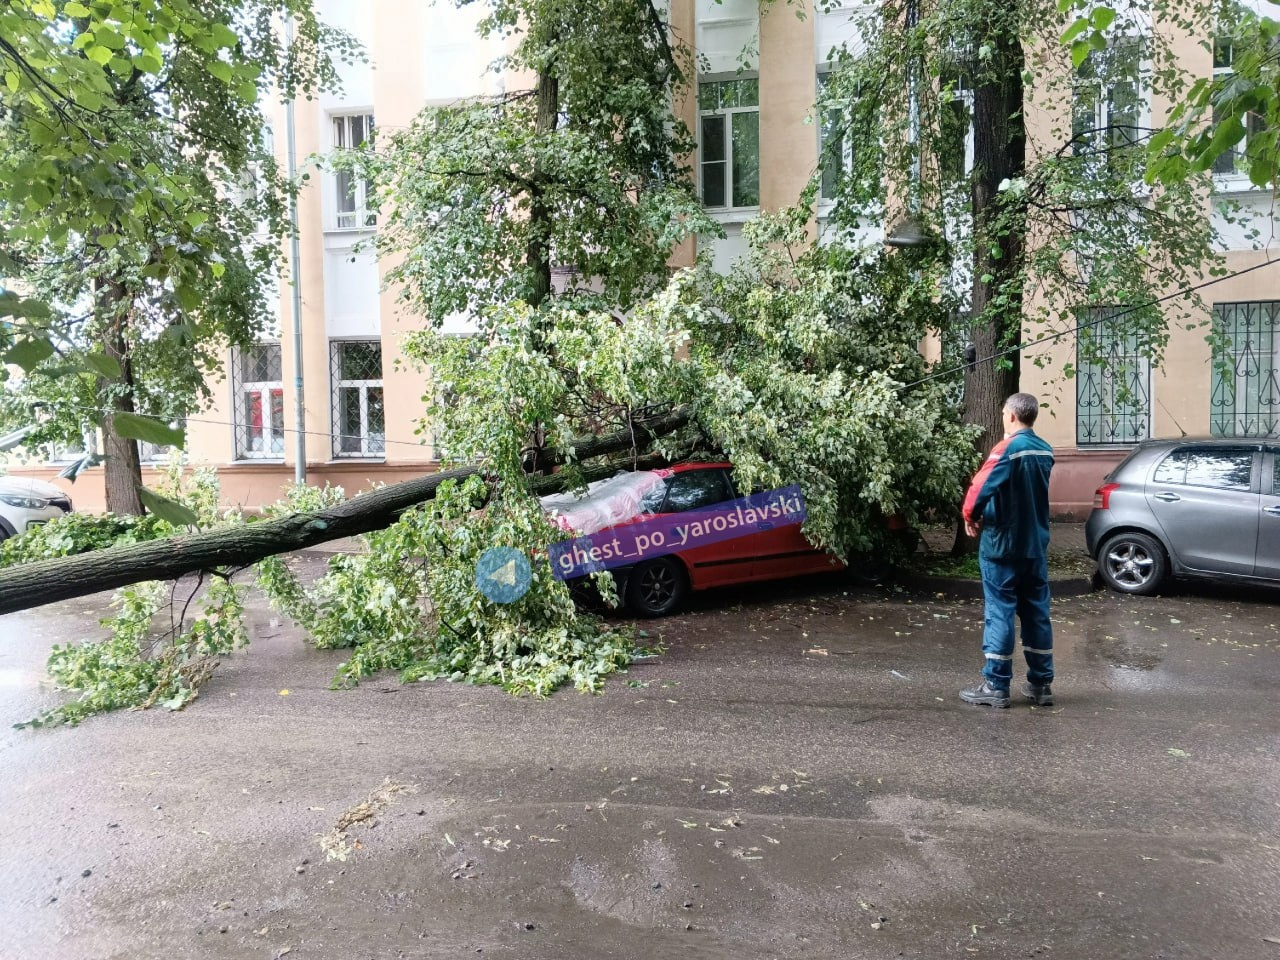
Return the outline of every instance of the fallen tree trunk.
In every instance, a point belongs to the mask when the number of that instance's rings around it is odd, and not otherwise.
[[[441,484],[450,479],[460,480],[484,472],[477,466],[433,474],[370,491],[334,507],[311,514],[300,514],[227,528],[93,551],[75,556],[38,561],[0,570],[0,615],[149,580],[171,580],[196,571],[247,566],[264,558],[388,527],[406,510],[433,498]],[[582,441],[575,446],[575,459],[580,462],[641,447],[686,425],[688,413],[676,412],[636,425],[634,430]],[[565,480],[554,474],[533,480],[536,493],[562,491]]]

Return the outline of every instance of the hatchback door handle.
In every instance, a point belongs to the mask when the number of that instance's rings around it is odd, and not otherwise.
[[[1263,508],[1263,512],[1275,516],[1280,516],[1280,506],[1270,506]]]
[[[1175,502],[1180,501],[1181,497],[1175,493],[1165,492],[1154,495],[1154,499],[1164,502]]]

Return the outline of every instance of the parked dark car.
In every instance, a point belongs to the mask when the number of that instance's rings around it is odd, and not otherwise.
[[[1086,525],[1086,544],[1103,580],[1114,590],[1132,594],[1151,594],[1171,577],[1195,577],[1280,584],[1280,440],[1184,439],[1143,442],[1107,476],[1095,494],[1093,508]]]

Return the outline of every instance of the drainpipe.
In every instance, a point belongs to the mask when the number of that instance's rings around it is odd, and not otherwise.
[[[297,192],[296,142],[294,100],[290,98],[285,103],[287,143],[287,173],[291,185],[290,196],[290,262],[295,388],[295,484],[306,484],[306,419],[303,380],[303,343],[301,318],[300,263],[300,248]],[[285,16],[286,48],[291,50],[294,37],[292,16]]]

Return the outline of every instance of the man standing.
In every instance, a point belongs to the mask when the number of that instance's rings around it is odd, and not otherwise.
[[[1036,705],[1052,704],[1053,664],[1047,562],[1049,535],[1049,479],[1054,460],[1051,446],[1031,430],[1039,411],[1036,397],[1022,392],[1009,397],[1003,408],[1004,437],[993,449],[969,486],[962,511],[969,536],[981,535],[979,557],[985,601],[984,657],[983,682],[960,693],[961,699],[973,704],[1008,707],[1015,645],[1015,615],[1021,623],[1022,644],[1027,666],[1027,680],[1021,690]]]

